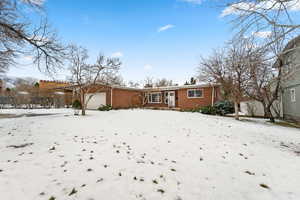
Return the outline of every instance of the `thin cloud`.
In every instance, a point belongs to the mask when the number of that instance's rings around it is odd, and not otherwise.
[[[251,10],[255,11],[272,10],[277,10],[282,8],[282,4],[287,10],[294,11],[300,11],[300,1],[298,0],[293,0],[285,2],[279,3],[275,1],[277,0],[269,0],[265,1],[261,1],[263,2],[257,4],[250,2],[242,2],[234,4],[231,5],[227,7],[221,12],[220,17],[224,17],[230,15],[239,15],[243,14],[243,10],[247,10],[251,11]]]
[[[271,36],[271,31],[260,31],[258,32],[253,32],[252,35],[260,38],[267,38]]]
[[[202,4],[203,0],[180,0],[181,2],[192,3],[190,4],[195,4],[199,5]]]
[[[159,28],[158,28],[157,32],[162,32],[175,27],[174,25],[170,24],[163,26]]]
[[[118,58],[123,57],[123,53],[121,52],[114,52],[111,56],[111,57],[116,58]]]
[[[144,70],[147,71],[149,71],[153,69],[153,66],[148,64],[144,66]]]
[[[46,0],[31,0],[30,3],[41,6],[45,3]],[[25,3],[29,3],[29,2],[25,0],[21,0]]]

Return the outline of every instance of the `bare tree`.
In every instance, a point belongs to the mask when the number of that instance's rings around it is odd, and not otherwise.
[[[237,31],[237,39],[242,35],[255,35],[260,37],[265,38],[270,35],[273,35],[272,40],[265,40],[262,42],[266,42],[263,46],[268,46],[273,43],[279,40],[283,40],[290,39],[291,35],[293,37],[300,33],[300,25],[298,16],[296,11],[300,10],[299,9],[300,0],[235,0],[231,0],[226,6],[221,15],[224,16],[234,16],[231,21],[235,30]]]
[[[134,88],[138,88],[140,85],[138,82],[130,81],[128,82],[128,86]]]
[[[172,80],[169,80],[165,78],[161,78],[163,79],[159,79],[155,82],[155,86],[158,87],[162,87],[171,86],[175,85]]]
[[[16,60],[21,56],[30,56],[32,59],[34,64],[36,64],[40,70],[45,69],[46,72],[51,72],[57,68],[62,66],[66,53],[67,47],[61,44],[55,31],[51,29],[43,13],[43,0],[1,0],[0,5],[0,73],[6,71],[10,65],[16,64]],[[29,9],[40,16],[40,23],[36,24],[26,16]]]
[[[193,76],[192,78],[191,76],[190,81],[186,81],[184,85],[194,85],[198,82],[197,81]]]
[[[146,77],[144,81],[144,88],[152,88],[154,85],[153,77]]]
[[[284,66],[284,58],[288,50],[284,50],[283,45],[283,40],[278,40],[272,43],[268,48],[262,48],[258,47],[253,51],[252,56],[248,58],[249,70],[249,79],[248,86],[246,92],[249,97],[262,103],[264,109],[264,113],[265,117],[269,118],[271,122],[276,122],[271,109],[275,106],[275,101],[279,99],[280,89],[283,77],[290,72],[288,68]],[[269,59],[269,55],[275,55],[273,59]],[[272,38],[268,39],[272,41]]]
[[[97,83],[104,84],[114,84],[118,76],[118,73],[121,65],[121,61],[117,58],[108,58],[101,54],[100,53],[95,64],[87,64],[88,54],[87,50],[85,48],[72,45],[70,49],[70,64],[71,80],[75,85],[79,93],[82,110],[82,115],[86,115],[86,108],[89,101],[93,96],[93,95],[86,96],[93,90],[95,90]]]
[[[248,72],[248,66],[246,60],[249,54],[251,48],[248,44],[247,39],[244,39],[236,41],[231,41],[227,47],[221,50],[215,50],[212,55],[208,58],[201,58],[199,69],[199,79],[210,82],[220,83],[222,87],[224,97],[234,102],[235,108],[235,119],[239,119],[239,105],[244,95],[245,89],[249,80],[247,76]]]

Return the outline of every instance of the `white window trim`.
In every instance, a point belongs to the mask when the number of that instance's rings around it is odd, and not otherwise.
[[[148,95],[148,103],[155,104],[163,103],[162,102],[162,96],[161,92],[150,92]],[[158,102],[152,102],[150,96],[153,94],[159,94],[160,96],[160,101]]]
[[[191,99],[198,98],[204,98],[204,96],[203,89],[188,89],[187,92],[187,98]],[[195,91],[196,90],[201,90],[201,96],[199,97],[189,97],[189,91]]]
[[[296,102],[296,92],[295,88],[291,88],[293,89],[290,89],[290,94],[291,102]],[[292,95],[293,94],[295,95]]]
[[[167,99],[168,101],[168,91],[165,91],[164,94],[164,104],[168,104]]]

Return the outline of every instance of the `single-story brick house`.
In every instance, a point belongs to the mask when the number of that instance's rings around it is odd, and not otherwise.
[[[104,85],[98,84],[91,89],[88,95],[92,95],[92,96],[87,105],[87,109],[96,109],[102,105],[111,105],[114,109],[129,108],[139,107],[150,108],[171,108],[181,110],[186,110],[204,106],[213,105],[216,101],[220,100],[220,86],[216,84],[189,85],[181,86],[155,87],[157,88],[142,88],[144,89],[126,87],[120,86],[114,86]]]

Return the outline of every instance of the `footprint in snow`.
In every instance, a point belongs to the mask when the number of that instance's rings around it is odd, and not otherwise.
[[[247,171],[244,172],[248,174],[251,175],[255,175],[255,173],[251,172],[247,170]]]
[[[162,189],[157,189],[157,193],[158,192],[162,194],[164,194],[166,192]]]
[[[68,195],[70,196],[76,194],[78,192],[74,187],[72,190]]]
[[[97,183],[101,182],[105,179],[101,178],[97,180],[96,183]]]
[[[261,184],[260,185],[260,186],[266,189],[270,189],[271,188],[267,185],[263,183]]]

